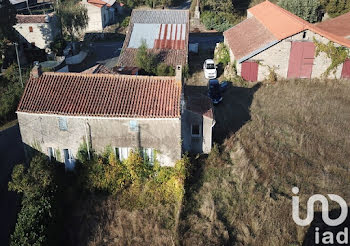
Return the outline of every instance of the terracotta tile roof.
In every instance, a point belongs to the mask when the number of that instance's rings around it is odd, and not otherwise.
[[[106,5],[106,6],[111,7],[111,5],[106,2],[102,0],[89,0],[87,1],[90,5],[91,4],[97,7],[101,8]]]
[[[175,77],[162,77],[140,76],[97,74],[61,73],[53,73],[44,73],[38,78],[31,77],[28,81],[17,110],[19,112],[81,116],[120,117],[163,118],[176,118],[180,117],[180,103],[182,90],[181,85],[175,82]]]
[[[98,64],[90,68],[83,71],[82,73],[85,74],[117,74],[105,66],[101,64]]]
[[[347,13],[342,15],[335,18],[324,21],[320,23],[316,24],[317,27],[325,31],[333,34],[338,36],[350,39],[350,12]]]
[[[189,110],[198,114],[205,116],[209,118],[214,119],[213,105],[211,99],[203,94],[197,93],[198,94],[193,94],[191,95],[187,98],[186,107]]]
[[[249,54],[277,40],[275,36],[266,29],[254,16],[243,21],[232,28],[223,33],[226,39],[230,48],[235,56],[235,60],[239,60]]]
[[[50,18],[51,17],[55,16],[54,15],[54,13],[49,13],[51,14],[45,15],[22,15],[18,14],[16,15],[17,23],[23,24],[26,23],[45,23],[49,22]],[[47,19],[47,17],[48,15],[49,19]]]
[[[229,40],[229,45],[234,55],[238,57],[238,59],[251,56],[260,51],[265,47],[266,49],[269,45],[273,45],[278,42],[268,42],[274,39],[280,41],[284,39],[306,30],[310,30],[334,42],[346,47],[350,47],[350,40],[341,35],[339,35],[341,31],[331,31],[338,28],[322,28],[323,24],[314,25],[308,22],[284,9],[268,1],[265,1],[247,10],[253,16],[223,33],[225,38]],[[344,17],[340,22],[346,21],[350,17]],[[349,21],[345,24],[349,25]],[[239,43],[241,47],[237,47]],[[257,32],[255,34],[251,32]]]
[[[138,23],[169,24],[186,24],[185,38],[185,42],[182,46],[183,49],[177,49],[170,47],[166,49],[161,48],[161,46],[156,46],[156,48],[148,49],[149,52],[158,56],[160,62],[164,62],[169,65],[173,66],[180,65],[186,65],[188,62],[188,53],[189,27],[189,10],[133,10],[131,16],[128,33],[124,41],[122,50],[120,56],[118,60],[117,66],[130,67],[135,67],[137,66],[135,58],[137,52],[137,48],[128,48],[131,36],[133,30],[134,24]]]

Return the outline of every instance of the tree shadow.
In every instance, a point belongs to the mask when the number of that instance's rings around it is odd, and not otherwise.
[[[338,243],[336,238],[338,233],[344,232],[344,228],[347,227],[349,231],[350,225],[349,206],[348,208],[348,214],[347,218],[343,223],[338,226],[330,226],[323,222],[322,218],[322,214],[323,213],[319,212],[314,213],[314,219],[306,233],[303,241],[302,246],[327,245],[349,245],[349,240],[346,244],[342,243],[344,239],[343,235],[340,237],[341,242],[339,242]],[[334,209],[329,212],[329,216],[331,219],[335,219],[339,217],[341,210],[342,209]],[[324,232],[331,232],[333,236],[334,243],[327,243],[328,233],[327,233],[323,236]],[[319,243],[317,243],[316,234],[316,228],[318,228],[319,236]],[[323,241],[324,236],[326,241]],[[349,238],[349,235],[347,235],[347,238]]]

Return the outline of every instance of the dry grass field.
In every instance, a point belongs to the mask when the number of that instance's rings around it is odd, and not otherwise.
[[[222,146],[216,147],[207,159],[198,159],[194,178],[188,187],[179,229],[182,245],[313,245],[312,241],[314,234],[308,232],[308,227],[297,226],[292,220],[291,189],[295,186],[299,187],[301,214],[302,219],[306,214],[306,202],[310,195],[318,193],[324,194],[333,193],[342,196],[349,204],[350,198],[350,83],[335,81],[282,81],[272,84],[264,84],[254,93],[250,111],[251,120],[235,133],[226,139]],[[330,202],[330,208],[337,214],[337,205]],[[316,218],[315,223],[322,228],[326,227]],[[315,210],[320,212],[320,203]]]

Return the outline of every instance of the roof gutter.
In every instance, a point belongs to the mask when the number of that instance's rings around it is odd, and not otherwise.
[[[265,45],[249,54],[245,56],[238,60],[239,63],[241,63],[260,53],[265,50],[271,47],[280,42],[280,40],[276,40],[274,41],[273,41]]]

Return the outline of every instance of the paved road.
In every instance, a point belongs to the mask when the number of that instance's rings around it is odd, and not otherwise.
[[[181,9],[185,10],[190,8],[191,4],[191,0],[188,0],[184,1],[180,6],[174,7],[169,8],[171,9]]]
[[[91,54],[84,60],[82,64],[76,65],[70,67],[72,73],[73,72],[81,72],[99,63],[105,64],[105,63],[109,61],[113,58],[115,58],[114,61],[120,54],[120,50],[123,44],[123,41],[105,41],[103,42],[94,42],[90,43],[90,45],[92,50],[92,54]]]
[[[9,236],[13,229],[16,221],[17,209],[19,202],[17,195],[13,192],[9,192],[7,189],[7,184],[10,179],[12,170],[14,165],[20,163],[24,163],[24,153],[18,125],[16,125],[8,129],[0,132],[0,219],[0,245],[8,245]]]
[[[189,43],[199,43],[199,47],[201,48],[210,49],[214,49],[216,44],[216,43],[223,42],[224,40],[223,35],[220,33],[210,34],[212,33],[190,33],[189,38]]]

